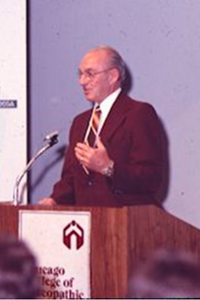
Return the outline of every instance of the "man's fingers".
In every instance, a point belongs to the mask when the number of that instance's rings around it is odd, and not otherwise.
[[[83,150],[87,151],[88,149],[89,148],[90,148],[87,144],[83,143],[77,143],[75,149]]]
[[[98,136],[96,140],[96,142],[97,148],[101,149],[105,149],[105,147],[101,140],[102,139]]]

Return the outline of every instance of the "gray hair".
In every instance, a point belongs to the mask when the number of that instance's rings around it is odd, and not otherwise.
[[[178,298],[193,298],[200,297],[200,266],[195,257],[193,257],[191,253],[187,253],[183,251],[172,251],[161,249],[155,252],[151,257],[144,262],[139,264],[135,269],[135,271],[129,283],[129,289],[127,297],[130,298]]]
[[[109,66],[112,67],[116,68],[119,72],[120,76],[120,84],[122,85],[124,82],[126,78],[126,65],[120,54],[113,48],[109,46],[101,46],[97,47],[90,51],[97,51],[101,50],[106,51],[109,55]]]

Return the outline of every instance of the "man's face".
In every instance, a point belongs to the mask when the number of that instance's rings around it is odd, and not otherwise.
[[[109,67],[109,59],[108,55],[105,51],[99,50],[97,51],[92,51],[85,55],[80,64],[79,71],[79,82],[83,89],[84,94],[87,100],[93,102],[101,103],[109,94],[113,92],[113,88],[111,82],[111,74],[112,68]]]

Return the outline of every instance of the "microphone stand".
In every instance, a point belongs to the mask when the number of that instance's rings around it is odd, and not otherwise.
[[[19,186],[21,181],[26,173],[27,172],[28,172],[33,164],[38,158],[40,156],[48,149],[54,145],[58,142],[57,136],[59,135],[57,134],[56,134],[51,137],[50,135],[50,138],[48,136],[44,139],[46,140],[46,139],[50,139],[46,145],[44,146],[40,149],[38,151],[35,155],[29,162],[23,171],[22,174],[17,177],[16,182],[14,187],[13,196],[13,203],[16,207],[19,203]]]

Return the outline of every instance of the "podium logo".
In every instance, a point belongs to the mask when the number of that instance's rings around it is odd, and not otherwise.
[[[63,231],[63,243],[70,249],[74,248],[74,243],[75,245],[76,250],[80,249],[84,242],[84,231],[82,227],[75,221],[74,220],[66,226]]]

